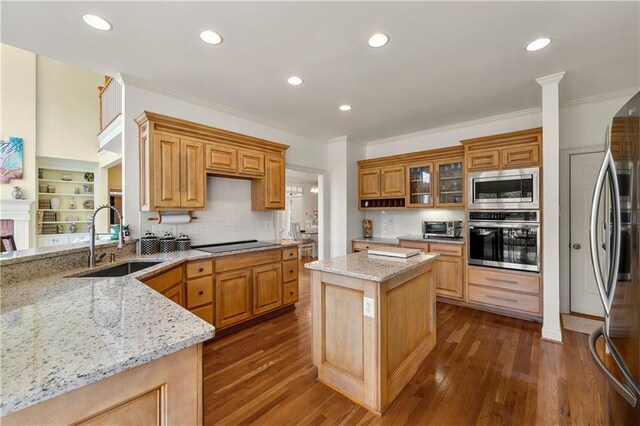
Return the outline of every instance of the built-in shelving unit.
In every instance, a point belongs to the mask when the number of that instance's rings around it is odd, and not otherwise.
[[[76,242],[89,241],[89,226],[96,202],[95,170],[78,169],[74,170],[49,167],[38,167],[37,218],[38,247],[67,244]]]

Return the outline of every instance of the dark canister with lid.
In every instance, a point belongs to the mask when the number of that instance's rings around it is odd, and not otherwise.
[[[162,238],[160,240],[159,244],[159,248],[161,253],[168,253],[176,250],[176,239],[170,232],[166,232]]]
[[[184,234],[180,234],[176,241],[177,250],[180,251],[186,251],[190,250],[191,246],[191,240],[188,236]]]
[[[157,236],[150,231],[146,231],[145,235],[140,238],[140,253],[144,255],[153,254],[158,253],[159,247],[159,240]]]

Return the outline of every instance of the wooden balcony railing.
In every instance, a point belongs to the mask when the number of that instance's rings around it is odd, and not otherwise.
[[[110,125],[122,112],[122,86],[114,79],[105,75],[105,86],[98,86],[99,95],[100,113],[99,122],[101,131]]]

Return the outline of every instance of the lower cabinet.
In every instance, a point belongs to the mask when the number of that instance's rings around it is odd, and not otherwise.
[[[173,287],[160,294],[162,294],[169,299],[181,306],[185,306],[184,287],[181,282],[180,284]]]
[[[280,263],[258,267],[253,269],[253,315],[265,313],[282,305],[282,268]]]
[[[251,270],[244,270],[234,271],[216,274],[215,283],[215,327],[221,328],[241,322],[251,317],[251,283],[252,275]]]

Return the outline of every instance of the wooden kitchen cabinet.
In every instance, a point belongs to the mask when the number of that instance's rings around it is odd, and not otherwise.
[[[220,328],[228,326],[244,321],[252,316],[251,286],[252,272],[249,268],[241,270],[228,272],[215,275],[215,296],[214,300],[215,314],[215,326]]]
[[[465,147],[466,170],[472,172],[486,170],[494,170],[530,167],[537,167],[541,165],[542,140],[542,128],[535,128],[526,130],[488,136],[460,141]]]
[[[381,198],[380,177],[380,169],[373,169],[371,170],[361,170],[359,173],[359,197],[363,199],[372,198]]]
[[[141,280],[147,285],[181,306],[185,307],[186,305],[185,300],[184,279],[183,266],[181,265],[154,276]]]
[[[464,207],[465,202],[464,197],[464,171],[463,158],[453,160],[446,160],[435,162],[434,166],[435,174],[435,197],[434,201],[435,207]]]
[[[177,285],[166,291],[162,293],[164,296],[181,306],[185,307],[185,298],[184,287],[181,283],[181,285]]]
[[[514,168],[534,166],[539,165],[540,161],[539,157],[541,152],[539,152],[540,146],[536,143],[521,145],[503,148],[501,151],[501,162],[502,168]]]
[[[407,184],[408,188],[407,193],[408,199],[406,205],[409,207],[433,207],[434,174],[433,163],[428,162],[417,164],[409,165],[406,167],[407,173]]]
[[[500,150],[496,149],[491,149],[470,153],[467,157],[467,171],[496,170],[500,168]]]
[[[136,120],[139,132],[140,205],[141,211],[189,211],[206,209],[206,189],[207,175],[238,178],[252,181],[252,210],[285,210],[285,151],[289,146],[145,111]]]
[[[253,268],[253,315],[258,315],[274,309],[282,305],[282,268],[280,263],[267,265]]]
[[[285,210],[285,200],[286,196],[285,189],[285,163],[283,158],[271,156],[265,157],[265,174],[263,179],[257,179],[252,181],[252,210]]]
[[[391,198],[404,197],[406,188],[405,183],[405,166],[395,166],[393,167],[385,167],[380,169],[380,194],[382,198]]]
[[[217,143],[206,143],[206,166],[207,170],[236,173],[237,169],[237,161],[238,151],[236,148]]]

